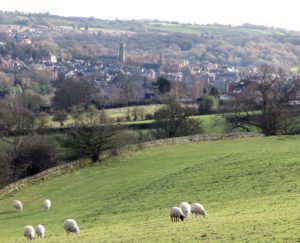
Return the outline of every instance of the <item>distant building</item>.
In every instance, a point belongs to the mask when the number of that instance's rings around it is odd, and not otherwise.
[[[50,55],[50,62],[54,64],[57,63],[57,57],[55,55],[51,54]]]
[[[165,62],[164,57],[162,53],[160,53],[159,60],[159,65],[161,66],[165,64]]]
[[[125,63],[126,61],[126,44],[125,42],[120,44],[119,53],[119,60],[121,63]]]
[[[102,55],[98,57],[99,60],[104,63],[114,63],[118,62],[119,58],[118,56],[114,55]]]
[[[154,70],[155,72],[159,72],[160,70],[160,64],[148,63],[144,63],[142,66],[143,69]]]

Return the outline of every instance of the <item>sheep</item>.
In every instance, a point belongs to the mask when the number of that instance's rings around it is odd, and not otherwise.
[[[31,225],[27,225],[24,229],[24,237],[30,240],[33,240],[35,235],[35,231],[33,227]]]
[[[37,227],[35,228],[35,232],[36,234],[39,238],[43,239],[45,234],[45,227],[42,225],[41,224],[37,225]]]
[[[45,210],[49,210],[51,206],[51,201],[48,199],[46,199],[43,204],[44,204],[44,206]]]
[[[18,212],[22,211],[23,207],[22,203],[20,203],[22,202],[18,200],[14,200],[12,205],[14,206],[12,207],[16,209],[16,212]]]
[[[191,212],[191,208],[190,204],[186,202],[182,202],[179,206],[182,210],[182,211],[186,218],[187,217],[188,217]]]
[[[67,234],[69,234],[71,232],[76,234],[77,235],[79,234],[79,230],[80,231],[78,226],[75,220],[73,219],[66,219],[64,222],[64,228]]]
[[[207,216],[207,213],[203,206],[204,205],[202,205],[198,203],[193,203],[191,206],[191,211],[193,215],[194,213],[196,217],[197,215],[205,217]]]
[[[179,221],[179,217],[181,220],[182,221],[183,221],[185,217],[185,215],[183,213],[181,208],[177,207],[172,207],[170,211],[170,213],[171,221],[174,222]]]

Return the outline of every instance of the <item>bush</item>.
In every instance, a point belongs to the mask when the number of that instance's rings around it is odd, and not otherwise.
[[[11,171],[10,167],[9,156],[6,148],[1,147],[0,154],[0,188],[4,186],[8,183],[10,182],[11,178]]]
[[[60,127],[63,127],[64,126],[64,122],[66,121],[68,116],[66,112],[62,111],[63,112],[59,112],[55,113],[52,120],[55,121],[59,122],[60,123]]]
[[[30,135],[18,141],[10,150],[10,165],[12,172],[12,176],[13,180],[20,179],[29,176],[31,176],[49,168],[53,167],[57,165],[57,154],[55,149],[45,137],[41,136],[34,135],[34,136]]]
[[[114,135],[112,139],[113,145],[110,151],[110,154],[114,156],[122,154],[125,147],[133,144],[137,144],[139,141],[139,135],[137,131],[127,129],[121,131],[115,135]]]
[[[212,97],[206,97],[204,98],[199,101],[198,112],[201,115],[210,114],[213,108],[214,104],[214,98]]]
[[[94,162],[98,161],[101,155],[106,151],[114,149],[119,148],[122,141],[118,136],[121,130],[120,126],[108,126],[89,127],[83,127],[75,128],[68,133],[63,137],[58,137],[58,140],[63,148],[66,148],[69,158],[76,159],[84,157],[88,157]]]
[[[155,137],[160,138],[166,138],[175,137],[186,136],[194,134],[202,133],[202,129],[199,121],[194,119],[190,118],[190,116],[194,115],[195,111],[193,108],[186,107],[182,107],[177,101],[172,100],[167,103],[165,107],[159,110],[155,113],[155,117],[158,127],[155,132]]]
[[[153,120],[154,119],[154,115],[150,113],[147,113],[145,116],[145,120]]]

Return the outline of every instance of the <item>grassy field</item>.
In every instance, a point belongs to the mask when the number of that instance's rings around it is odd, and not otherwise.
[[[191,117],[198,120],[199,120],[203,129],[204,133],[211,134],[224,134],[222,133],[226,132],[226,123],[224,117],[221,115],[217,115],[213,114],[211,115],[202,115]]]
[[[144,106],[137,106],[118,108],[106,109],[105,111],[108,119],[111,119],[115,121],[119,119],[123,120],[129,115],[131,119],[132,121],[133,119],[133,110],[136,109],[141,109],[144,111],[144,115],[148,114],[152,114],[153,115],[155,111],[159,110],[163,105],[146,105]],[[53,121],[53,117],[49,116],[47,119],[46,126],[49,127],[59,127],[59,122]],[[74,118],[70,115],[68,115],[68,116],[65,122],[64,121],[65,126],[71,126],[75,124],[75,122]],[[101,112],[100,110],[96,110],[96,112],[95,116],[100,117]],[[149,121],[137,121],[140,123],[146,122],[147,123]],[[84,115],[85,118],[88,115]]]
[[[291,68],[290,67],[290,71],[295,74],[299,73],[300,71],[300,66],[295,66]]]
[[[148,28],[154,31],[160,31],[170,33],[195,34],[207,34],[211,35],[214,34],[232,34],[230,35],[244,34],[261,36],[270,35],[283,35],[287,33],[278,29],[263,29],[252,27],[244,27],[242,26],[236,27],[216,25],[200,25],[182,24],[160,23],[151,23]]]
[[[142,120],[134,121],[132,115],[132,109],[137,108],[144,109],[145,114],[152,114],[156,111],[162,107],[162,105],[150,105],[148,106],[140,106],[120,108],[108,109],[106,111],[108,118],[113,119],[121,118],[124,119],[129,114],[131,117],[131,121],[120,122],[120,124],[128,125],[133,124],[142,124],[151,123],[155,120]],[[220,115],[216,115],[203,115],[193,116],[192,118],[196,119],[200,121],[204,131],[204,133],[215,134],[221,134],[226,132],[226,126],[224,118]],[[52,117],[48,117],[47,127],[59,127],[59,123],[52,121]],[[74,120],[70,115],[65,122],[65,126],[69,126],[74,125]],[[100,110],[98,115],[100,117]]]
[[[300,198],[300,169],[299,152],[300,136],[293,137],[275,137],[212,141],[178,145],[163,146],[134,153],[81,169],[32,185],[28,188],[10,195],[1,196],[0,209],[1,242],[26,242],[22,236],[24,226],[28,224],[36,225],[41,222],[46,228],[46,238],[44,242],[209,242],[300,242],[300,216],[299,212]],[[208,211],[208,218],[187,218],[184,222],[172,223],[169,217],[169,209],[182,201],[201,202]],[[81,229],[80,236],[66,236],[63,227],[63,222],[67,217],[76,219]],[[24,211],[18,214],[11,208],[12,199],[20,199],[24,205]],[[53,205],[49,212],[43,212],[42,203],[46,198],[51,198]]]

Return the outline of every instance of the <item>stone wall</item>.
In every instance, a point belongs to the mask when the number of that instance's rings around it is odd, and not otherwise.
[[[234,139],[251,137],[255,137],[264,136],[263,134],[259,133],[254,133],[241,132],[237,133],[229,133],[221,135],[203,134],[201,134],[190,136],[173,138],[163,139],[146,142],[135,145],[132,146],[131,149],[136,150],[147,148],[162,146],[162,145],[177,144],[189,143],[201,141],[209,141],[225,139]]]
[[[244,133],[231,133],[220,135],[200,134],[191,136],[174,138],[155,140],[134,145],[127,149],[133,151],[149,148],[156,147],[164,145],[177,144],[189,143],[201,141],[210,141],[224,139],[235,139],[242,138],[264,136],[259,133]],[[27,187],[34,183],[47,179],[54,176],[60,175],[73,169],[80,167],[84,167],[91,163],[87,160],[81,160],[73,162],[54,167],[37,174],[20,180],[16,182],[10,184],[0,190],[0,195],[5,195],[13,192]]]
[[[8,185],[1,189],[0,190],[0,195],[5,195],[24,188],[28,187],[32,184],[41,181],[43,181],[51,177],[59,175],[64,173],[70,171],[75,168],[82,167],[86,166],[89,162],[82,160],[73,162],[64,164],[48,169],[37,174],[29,177],[27,177],[12,183]]]

